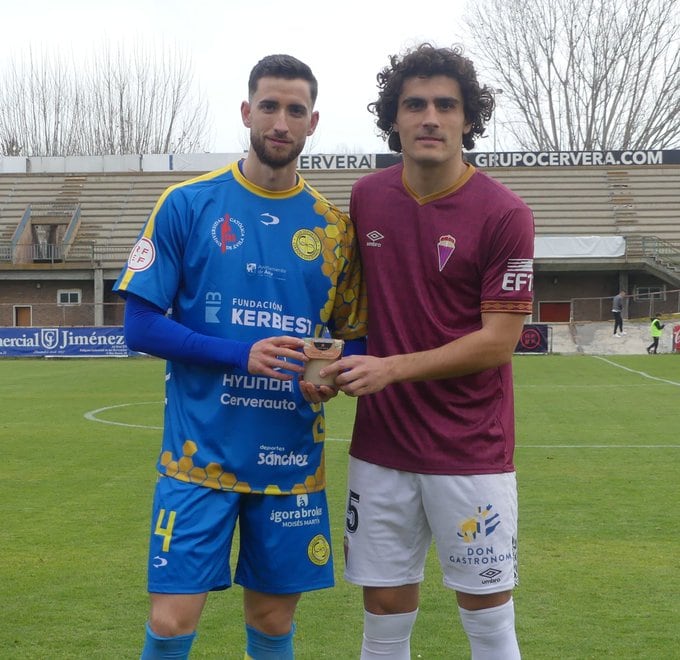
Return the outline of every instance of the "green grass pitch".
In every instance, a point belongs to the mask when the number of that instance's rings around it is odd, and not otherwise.
[[[680,356],[519,356],[514,359],[518,440],[516,454],[520,503],[520,585],[515,594],[518,633],[524,660],[667,659],[678,657],[680,645],[680,496]],[[145,586],[146,549],[155,458],[159,448],[163,392],[163,362],[151,359],[56,360],[0,359],[0,587],[2,591],[0,657],[11,659],[138,659],[147,609]],[[341,573],[345,475],[354,400],[341,395],[327,406],[327,463],[337,587],[303,596],[297,617],[296,656],[299,660],[358,658],[362,617],[360,589],[344,583]],[[412,657],[433,660],[470,657],[452,594],[443,587],[438,566],[431,552],[412,644]],[[240,587],[210,596],[191,658],[242,660],[244,643]]]

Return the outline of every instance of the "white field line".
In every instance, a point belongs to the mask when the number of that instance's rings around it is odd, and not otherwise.
[[[648,379],[664,383],[675,386],[680,386],[680,382],[661,378],[651,375],[646,372],[632,369],[619,364],[602,356],[591,356],[594,358],[602,361],[610,365],[628,372],[636,374]]]
[[[158,405],[162,403],[158,401],[148,401],[150,402],[127,403],[104,407],[89,411],[84,414],[85,418],[91,421],[106,424],[131,428],[136,428],[150,430],[162,430],[162,426],[157,426],[137,424],[133,424],[98,418],[98,414],[103,412],[121,408],[142,405]],[[680,448],[680,445],[587,445],[523,445],[517,444],[516,449],[536,448],[545,449],[622,449],[626,448],[633,449],[657,449]],[[340,438],[328,437],[325,441],[336,442],[349,443],[349,438]]]
[[[680,444],[652,445],[634,445],[632,444],[624,445],[532,445],[517,444],[516,449],[532,448],[551,449],[579,449],[583,448],[594,449],[674,449],[680,448]],[[657,377],[645,372],[626,367],[604,357],[595,355],[592,358],[600,360],[612,366],[641,376],[645,378],[674,386],[680,386],[680,382]],[[630,385],[624,387],[637,387],[637,385]],[[617,388],[622,386],[617,385]]]
[[[89,420],[100,423],[118,426],[154,430],[162,430],[163,426],[154,426],[148,425],[132,424],[108,420],[104,419],[100,419],[97,415],[103,412],[120,408],[142,405],[158,405],[163,403],[160,401],[148,401],[150,402],[126,403],[103,407],[84,413],[84,417]]]

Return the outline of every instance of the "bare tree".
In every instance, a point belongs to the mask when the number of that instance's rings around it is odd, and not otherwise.
[[[497,120],[523,149],[570,150],[660,149],[680,146],[680,25],[677,0],[483,0],[472,7],[466,21],[475,45],[476,57],[496,79],[494,84],[503,91],[504,116],[513,118],[508,123]]]
[[[11,61],[0,75],[0,155],[51,156],[121,154],[185,153],[204,150],[208,128],[206,103],[194,97],[191,63],[181,52],[163,50],[161,55],[149,52],[140,46],[130,48],[105,49],[84,62],[44,53],[37,57],[31,49],[26,57]]]

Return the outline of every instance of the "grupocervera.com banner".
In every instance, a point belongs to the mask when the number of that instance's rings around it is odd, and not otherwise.
[[[128,348],[125,342],[122,327],[101,327],[0,327],[0,357],[126,357],[133,354]]]

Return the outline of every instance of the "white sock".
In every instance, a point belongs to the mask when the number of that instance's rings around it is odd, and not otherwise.
[[[368,660],[389,658],[391,660],[410,660],[410,640],[411,632],[417,616],[418,609],[411,612],[387,615],[377,615],[364,610],[364,630],[360,660]]]
[[[521,657],[515,631],[515,625],[514,604],[512,598],[506,603],[500,606],[474,611],[459,608],[462,625],[468,637],[472,654],[472,660],[520,660]]]

